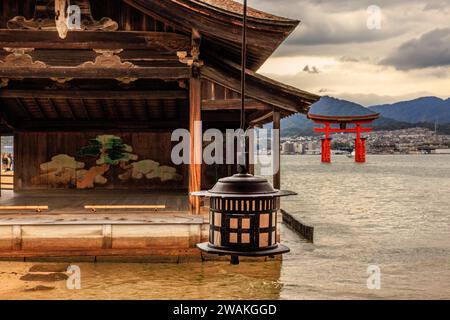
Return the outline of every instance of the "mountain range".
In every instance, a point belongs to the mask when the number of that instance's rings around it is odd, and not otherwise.
[[[432,123],[437,122],[442,124],[446,124],[450,123],[450,98],[445,100],[435,97],[424,97],[409,101],[404,101],[392,104],[372,106],[368,108],[379,113],[384,117],[399,121],[410,123],[419,123],[430,122]]]
[[[380,113],[380,118],[372,123],[375,130],[395,130],[416,127],[425,127],[434,130],[436,122],[438,123],[440,132],[450,134],[450,99],[444,100],[437,97],[424,97],[408,101],[403,101],[392,104],[370,106],[369,109],[374,111]],[[301,113],[282,120],[282,136],[292,136],[313,135],[314,123]]]

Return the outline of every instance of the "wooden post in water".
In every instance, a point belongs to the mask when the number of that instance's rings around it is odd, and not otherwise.
[[[275,147],[272,151],[272,157],[273,165],[276,171],[273,174],[273,185],[275,189],[281,189],[281,170],[280,165],[281,167],[280,148],[280,138],[281,134],[280,130],[281,124],[281,117],[280,110],[274,107],[273,116],[273,129],[278,130],[278,134],[273,134],[273,138],[278,140],[273,143]]]

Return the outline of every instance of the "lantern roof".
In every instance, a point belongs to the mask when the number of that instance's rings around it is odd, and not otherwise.
[[[236,174],[232,176],[220,179],[211,190],[191,193],[192,196],[216,197],[229,198],[267,198],[280,197],[298,194],[294,192],[274,189],[267,179],[249,174]]]
[[[344,100],[337,99],[329,96],[324,96],[316,103],[311,106],[308,114],[308,118],[315,120],[342,122],[349,122],[361,120],[374,120],[378,118],[379,114],[359,104]]]

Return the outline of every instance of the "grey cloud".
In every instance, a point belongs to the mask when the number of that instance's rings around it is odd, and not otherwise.
[[[426,33],[419,38],[408,41],[403,44],[386,58],[381,61],[381,64],[393,66],[400,70],[423,69],[423,68],[447,66],[450,66],[450,28],[445,28],[441,29],[436,29]]]
[[[296,46],[305,46],[336,45],[366,43],[380,41],[392,38],[402,34],[408,30],[407,26],[397,19],[391,23],[395,23],[395,27],[386,27],[379,30],[368,30],[367,25],[368,14],[366,10],[369,6],[374,4],[374,0],[348,0],[344,1],[328,0],[254,0],[251,4],[257,8],[280,15],[301,20],[301,25],[285,43],[285,45]],[[383,18],[388,19],[390,11],[394,10],[394,7],[401,4],[409,6],[415,3],[427,3],[423,0],[403,0],[399,1],[387,0],[379,0],[375,3],[386,13]],[[276,54],[281,55],[290,55],[289,51],[285,46]]]
[[[344,62],[358,62],[360,61],[359,58],[354,57],[350,56],[343,56],[339,58],[339,61]]]
[[[428,2],[425,6],[424,9],[425,10],[442,10],[446,11],[449,10],[449,1],[447,0],[436,0]]]
[[[318,74],[319,72],[320,71],[316,68],[318,67],[306,65],[303,70],[303,72],[309,73],[312,74]]]

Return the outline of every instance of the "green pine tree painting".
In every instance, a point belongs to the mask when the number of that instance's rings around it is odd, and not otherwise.
[[[122,162],[126,163],[132,160],[136,160],[138,159],[137,155],[132,154],[133,149],[130,145],[124,144],[121,138],[113,135],[100,135],[95,138],[90,140],[88,146],[81,148],[78,154],[83,157],[97,157],[96,165],[101,165],[105,164],[110,165],[117,165]]]

